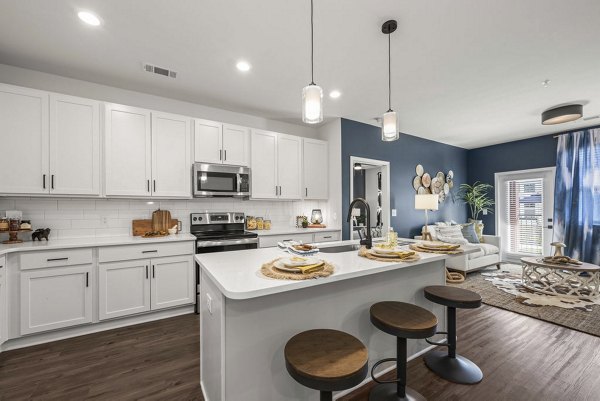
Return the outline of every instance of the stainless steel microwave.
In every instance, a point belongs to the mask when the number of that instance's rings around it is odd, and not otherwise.
[[[246,167],[226,166],[226,165],[202,163],[195,163],[193,167],[193,179],[194,197],[239,197],[244,198],[250,196],[250,169]]]

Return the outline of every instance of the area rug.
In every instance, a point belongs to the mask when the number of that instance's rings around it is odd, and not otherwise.
[[[539,294],[525,288],[521,284],[521,265],[503,264],[502,269],[497,271],[495,267],[478,272],[469,273],[464,283],[450,284],[477,292],[482,296],[483,303],[549,322],[586,333],[600,337],[600,300],[578,300],[565,297]]]

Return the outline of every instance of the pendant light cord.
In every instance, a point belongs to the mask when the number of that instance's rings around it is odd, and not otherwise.
[[[388,33],[388,109],[389,107],[388,112],[392,112],[391,105],[391,35],[392,34]]]
[[[314,80],[314,39],[313,12],[313,0],[311,0],[311,85],[315,85]]]

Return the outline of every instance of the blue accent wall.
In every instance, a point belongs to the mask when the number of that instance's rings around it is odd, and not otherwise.
[[[557,140],[551,135],[544,136],[473,149],[468,151],[468,183],[478,181],[494,185],[495,181],[495,173],[549,167],[554,167],[556,163],[556,152]],[[485,226],[484,233],[493,235],[495,231],[495,214],[489,214],[482,217]]]
[[[350,156],[355,156],[386,161],[390,161],[390,209],[397,209],[397,217],[391,217],[391,225],[398,233],[400,237],[412,237],[419,234],[425,218],[423,211],[414,210],[414,201],[415,191],[412,186],[416,164],[422,164],[426,172],[433,176],[439,171],[446,173],[450,170],[454,171],[455,182],[454,193],[458,190],[459,185],[467,181],[467,160],[468,150],[401,133],[399,140],[394,142],[382,142],[380,128],[370,125],[342,118],[341,122],[342,172],[342,189],[343,239],[349,239],[349,224],[345,221],[350,202]],[[467,207],[459,201],[454,202],[449,197],[440,207],[438,211],[429,213],[430,222],[452,220],[463,223],[467,218]]]

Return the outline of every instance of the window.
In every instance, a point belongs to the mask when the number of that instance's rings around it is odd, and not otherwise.
[[[544,208],[543,204],[544,182],[543,178],[536,178],[534,179],[510,180],[505,182],[506,205],[505,210],[507,214],[504,219],[507,223],[508,244],[508,251],[512,253],[521,254],[534,254],[538,255],[543,253]]]

